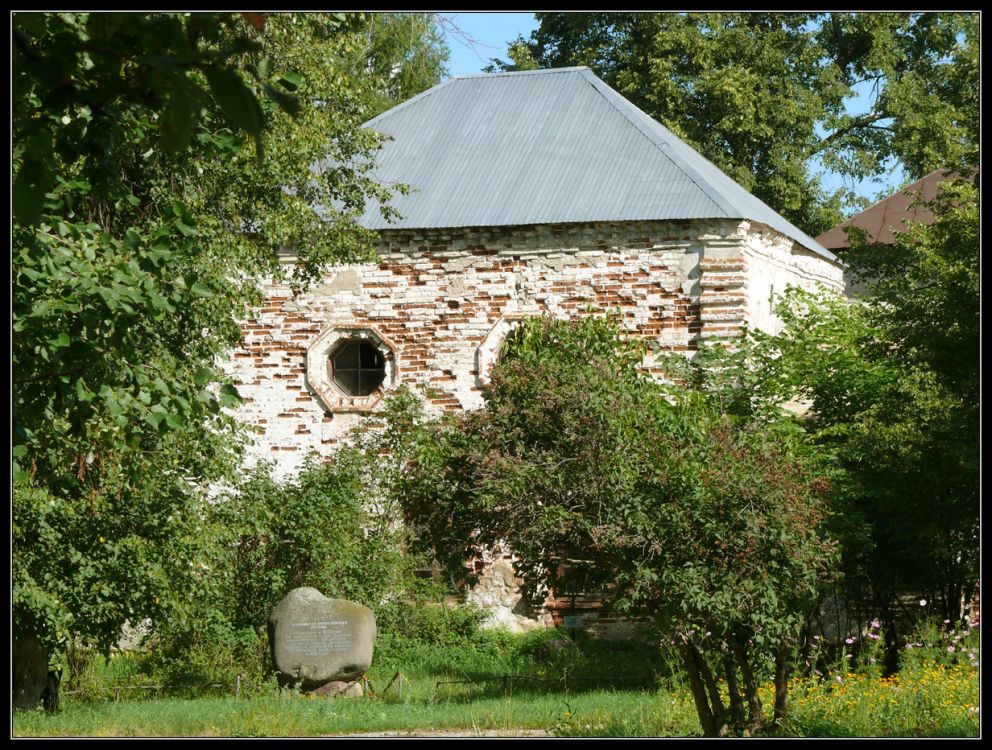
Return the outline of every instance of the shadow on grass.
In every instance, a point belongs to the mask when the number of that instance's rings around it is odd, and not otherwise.
[[[491,675],[445,679],[438,679],[435,683],[435,694],[437,699],[452,702],[473,702],[481,699],[505,697],[528,697],[557,694],[570,695],[607,690],[614,692],[655,692],[659,687],[657,674],[639,676],[617,677],[574,675],[559,677],[545,677],[521,674],[507,675]]]
[[[421,650],[390,661],[390,665],[407,674],[430,679],[437,699],[469,701],[496,697],[586,693],[605,690],[616,691],[654,692],[671,673],[668,664],[662,659],[657,643],[641,640],[616,641],[600,640],[584,634],[574,637],[560,630],[535,633],[517,639],[512,648],[495,651],[466,649],[457,654],[446,648]]]

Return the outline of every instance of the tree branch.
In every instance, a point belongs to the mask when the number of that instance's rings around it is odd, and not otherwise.
[[[735,635],[730,635],[727,639],[740,667],[746,691],[749,712],[748,723],[751,728],[757,730],[764,724],[764,718],[762,705],[758,691],[758,683],[750,665],[745,647]]]
[[[783,640],[775,655],[774,681],[775,691],[773,721],[774,725],[781,726],[784,722],[787,714],[788,706],[788,658],[789,647],[787,641]]]
[[[76,374],[85,370],[95,363],[95,359],[81,366],[65,370],[40,374],[27,378],[14,380],[14,384],[20,384],[67,375]]]
[[[690,682],[690,690],[694,700],[699,720],[705,737],[714,737],[719,736],[715,718],[708,701],[706,689],[698,669],[698,664],[692,649],[687,640],[681,640],[677,645]]]
[[[811,156],[823,150],[827,147],[834,141],[844,136],[853,131],[863,128],[871,127],[875,123],[889,116],[883,113],[872,113],[856,119],[848,125],[835,131],[823,139],[815,146],[810,155]]]

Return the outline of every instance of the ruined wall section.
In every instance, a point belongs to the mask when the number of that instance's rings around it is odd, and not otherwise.
[[[778,333],[781,328],[781,321],[772,311],[788,286],[794,286],[810,291],[822,287],[837,293],[844,293],[843,267],[839,261],[830,261],[804,248],[778,232],[762,224],[754,223],[747,226],[743,257],[746,267],[746,282],[747,316],[749,325],[769,333]]]
[[[263,306],[244,326],[246,339],[228,367],[245,401],[238,415],[259,432],[248,461],[275,460],[277,477],[293,474],[311,450],[326,458],[369,412],[325,409],[307,373],[307,352],[320,337],[336,330],[371,330],[395,352],[395,382],[419,388],[430,412],[480,408],[482,387],[503,338],[521,318],[545,314],[563,318],[577,317],[588,309],[617,312],[627,333],[649,340],[658,351],[691,353],[706,343],[734,341],[745,322],[772,332],[779,323],[770,313],[769,298],[789,285],[842,287],[841,269],[768,228],[745,221],[703,221],[556,225],[509,228],[381,232],[379,262],[333,268],[321,283],[295,298],[288,286],[269,284]],[[499,550],[483,561],[482,580],[467,598],[491,612],[490,623],[518,630],[563,623],[565,614],[580,615],[584,626],[603,635],[623,635],[636,625],[622,618],[603,617],[597,597],[550,599],[542,610],[532,612],[521,599],[508,550]],[[651,353],[643,368],[658,373]]]
[[[294,298],[288,286],[270,285],[258,316],[246,322],[244,343],[228,367],[245,401],[238,417],[257,427],[258,437],[249,460],[276,460],[279,475],[293,473],[310,450],[326,456],[366,414],[327,411],[308,385],[305,352],[318,335],[330,328],[372,328],[396,348],[397,382],[422,387],[429,410],[444,411],[481,407],[480,345],[487,344],[491,356],[511,320],[547,313],[562,318],[578,316],[588,309],[618,311],[623,326],[630,334],[651,340],[662,351],[693,352],[705,327],[729,329],[738,324],[740,314],[724,320],[716,310],[722,303],[701,286],[701,261],[718,247],[721,253],[740,255],[739,222],[686,221],[535,226],[508,228],[381,232],[378,263],[336,267],[320,284]],[[700,320],[701,309],[709,310],[710,319]],[[650,356],[644,368],[654,370]]]

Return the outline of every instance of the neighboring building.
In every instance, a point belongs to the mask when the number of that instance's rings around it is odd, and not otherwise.
[[[895,243],[895,232],[907,232],[910,223],[930,224],[935,220],[932,212],[921,201],[929,202],[937,197],[941,183],[956,173],[946,170],[936,170],[818,236],[815,240],[831,252],[842,257],[845,250],[850,248],[849,228],[853,227],[865,232],[870,244],[891,245]],[[850,297],[862,295],[867,291],[862,283],[854,279],[849,270],[845,275],[845,293]]]
[[[298,468],[309,450],[327,456],[361,418],[376,410],[383,395],[401,382],[419,388],[430,411],[470,409],[482,406],[481,389],[506,334],[522,317],[549,314],[564,318],[582,316],[589,309],[617,311],[628,334],[650,340],[658,350],[691,353],[705,342],[734,339],[744,324],[770,331],[779,323],[770,310],[775,296],[789,285],[843,289],[842,266],[833,254],[754,197],[700,155],[582,67],[457,78],[442,83],[370,121],[367,126],[392,137],[377,158],[376,179],[409,184],[414,190],[392,202],[403,218],[387,225],[374,204],[363,216],[363,225],[380,231],[378,263],[335,267],[321,284],[294,298],[288,286],[270,285],[264,305],[245,327],[245,341],[231,365],[245,403],[239,416],[260,428],[252,457],[275,460],[282,476]],[[488,604],[512,622],[513,595],[498,587]]]

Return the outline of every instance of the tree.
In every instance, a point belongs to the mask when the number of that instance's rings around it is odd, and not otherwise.
[[[980,273],[978,191],[969,180],[950,182],[932,205],[935,221],[896,235],[896,244],[884,247],[855,242],[850,257],[867,277],[871,295],[855,306],[835,297],[792,291],[777,308],[785,327],[775,336],[753,332],[735,353],[713,351],[697,362],[696,380],[716,403],[742,419],[769,418],[789,399],[806,400],[810,410],[798,426],[811,446],[830,455],[841,472],[835,479],[838,512],[833,531],[843,542],[844,595],[848,609],[860,623],[879,616],[888,637],[887,669],[896,670],[898,641],[909,613],[900,604],[902,594],[915,593],[928,603],[920,614],[934,613],[947,620],[957,621],[963,595],[968,601],[979,573],[979,309]]]
[[[441,82],[449,51],[432,13],[374,13],[363,16],[361,31],[351,52],[350,66],[355,76],[368,76],[377,89],[370,108],[376,115]]]
[[[287,272],[294,286],[305,285],[329,262],[370,257],[372,235],[356,223],[369,197],[388,202],[390,192],[370,178],[378,136],[358,126],[386,103],[381,92],[389,86],[372,72],[355,75],[355,50],[367,48],[370,33],[385,23],[363,15],[18,13],[13,16],[13,390],[13,618],[15,635],[35,634],[52,654],[76,640],[110,650],[125,620],[165,619],[197,583],[190,565],[207,488],[233,474],[245,434],[228,411],[240,398],[217,364],[240,338],[240,322],[260,296],[257,281],[284,274],[277,251],[293,246],[300,260]],[[413,55],[436,42],[414,30],[377,57]],[[403,86],[434,82],[424,67]],[[336,166],[315,176],[312,166],[325,158]],[[428,56],[439,76],[439,55]]]
[[[980,413],[980,198],[976,178],[946,181],[937,199],[928,205],[935,217],[932,225],[919,224],[896,236],[896,244],[883,248],[856,241],[848,258],[867,279],[871,300],[856,310],[866,334],[862,339],[864,367],[888,368],[892,374],[880,392],[851,397],[822,430],[850,425],[851,440],[844,446],[844,457],[858,483],[861,502],[876,509],[871,515],[876,548],[869,577],[876,604],[887,615],[895,608],[894,595],[907,589],[921,591],[943,619],[958,620],[962,595],[968,599],[978,576]],[[821,390],[816,377],[805,371],[797,374]]]
[[[537,13],[540,26],[512,57],[513,65],[494,60],[502,69],[521,69],[532,60],[544,68],[586,64],[615,89],[672,130],[756,196],[813,236],[837,224],[848,199],[842,190],[827,196],[813,167],[814,156],[835,172],[858,178],[881,174],[896,160],[914,180],[939,167],[954,167],[973,160],[978,151],[978,16],[971,13]],[[844,100],[871,85],[870,106],[864,113],[847,114]]]
[[[760,728],[766,721],[757,688],[767,661],[776,665],[776,721],[784,718],[787,705],[786,654],[806,611],[829,576],[835,545],[820,534],[828,485],[812,467],[782,448],[762,429],[739,429],[701,405],[691,392],[666,389],[637,372],[644,351],[635,343],[621,340],[616,324],[589,316],[573,323],[539,319],[524,322],[493,373],[484,409],[450,418],[425,432],[401,495],[409,522],[422,531],[422,540],[455,576],[466,577],[465,562],[486,546],[506,542],[518,556],[514,566],[532,600],[551,588],[558,592],[600,591],[617,611],[648,614],[678,646],[705,735]],[[731,701],[725,707],[716,676],[726,676]]]

